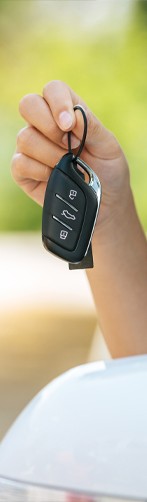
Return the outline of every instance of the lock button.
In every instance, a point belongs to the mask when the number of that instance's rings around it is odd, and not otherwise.
[[[49,194],[46,194],[45,203],[45,209],[47,212],[51,212],[53,215],[52,206],[52,198],[51,194],[53,194],[57,196],[61,199],[63,199],[72,206],[74,206],[75,210],[77,209],[79,213],[83,216],[85,209],[86,201],[84,192],[81,190],[80,186],[76,184],[73,180],[61,171],[58,169],[57,173],[59,174],[55,177],[55,172],[54,170],[50,179],[50,183],[49,198],[47,195]]]

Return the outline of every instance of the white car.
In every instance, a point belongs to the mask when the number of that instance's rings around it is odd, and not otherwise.
[[[0,502],[105,502],[118,500],[143,501],[147,500],[147,356],[141,356],[105,362],[90,363],[71,370],[56,379],[42,390],[32,401],[20,415],[3,440],[0,447]]]

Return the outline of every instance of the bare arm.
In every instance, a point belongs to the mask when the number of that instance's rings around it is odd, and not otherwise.
[[[98,312],[98,316],[104,337],[110,352],[113,357],[120,357],[137,354],[147,353],[147,246],[146,239],[137,216],[132,196],[130,200],[124,219],[114,218],[112,226],[108,230],[108,234],[105,241],[100,239],[96,230],[93,240],[93,246],[95,269],[88,270],[87,274]]]

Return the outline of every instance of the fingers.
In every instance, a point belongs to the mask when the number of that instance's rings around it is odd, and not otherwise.
[[[17,138],[17,153],[22,153],[42,163],[43,164],[48,165],[53,168],[55,165],[66,152],[68,151],[53,143],[42,134],[33,127],[26,127],[19,132]]]
[[[14,176],[15,181],[20,182],[24,180],[25,179],[29,180],[29,179],[37,181],[43,181],[47,182],[52,170],[50,167],[31,158],[21,153],[16,153],[13,157],[12,161],[12,165],[11,167],[13,178]]]
[[[71,145],[73,149],[79,147],[83,132],[83,117],[79,111],[74,112],[73,108],[74,104],[80,103],[86,110],[86,106],[82,100],[65,84],[59,81],[52,81],[44,87],[43,93],[44,97],[42,97],[36,94],[29,94],[23,97],[20,102],[19,109],[22,116],[25,120],[49,139],[53,142],[63,147],[68,148],[68,140],[66,131],[70,129],[69,125],[74,127],[73,134],[71,134]]]
[[[18,153],[13,156],[12,163],[12,175],[14,179],[28,196],[29,196],[36,202],[42,206],[43,205],[44,197],[45,192],[48,179],[52,170],[51,168],[42,164],[35,160],[30,158],[23,154]]]
[[[33,126],[45,136],[49,139],[56,144],[60,145],[60,146],[68,148],[68,140],[67,135],[64,134],[64,131],[61,130],[54,119],[48,104],[47,103],[44,98],[36,94],[28,94],[21,99],[19,106],[19,110],[22,116],[29,124]],[[75,148],[79,146],[80,142],[74,135],[71,139],[72,143],[72,148]]]
[[[81,104],[84,108],[86,112],[86,106],[85,104],[74,91],[73,91],[64,83],[60,81],[51,81],[44,87],[43,92],[43,96],[47,103],[50,109],[54,119],[58,126],[62,131],[67,131],[72,130],[74,137],[79,139],[79,143],[75,144],[75,148],[79,146],[83,133],[83,118],[80,111],[74,111],[73,108],[75,104]],[[67,136],[66,132],[62,139],[67,145]],[[74,147],[73,143],[71,141],[71,146]]]
[[[86,112],[88,124],[88,129],[86,141],[86,150],[94,157],[98,157],[102,159],[112,159],[120,155],[120,147],[118,143],[111,132],[104,127],[101,122],[97,119],[78,95],[64,83],[60,81],[53,81],[46,84],[43,90],[43,97],[33,94],[28,95],[23,98],[20,103],[20,112],[27,122],[32,125],[45,136],[57,145],[62,146],[67,149],[68,145],[67,131],[72,130],[71,144],[73,149],[74,148],[78,147],[83,134],[83,117],[79,110],[74,111],[73,108],[75,104],[81,104]]]
[[[74,105],[79,104],[84,108],[87,116],[88,125],[88,129],[85,147],[82,152],[82,156],[85,161],[99,173],[101,163],[115,159],[122,154],[121,148],[111,132],[107,130],[89,109],[81,98],[71,89],[65,83],[58,81],[52,81],[45,86],[43,92],[43,97],[33,94],[28,95],[23,98],[20,103],[20,112],[30,126],[21,130],[17,138],[17,153],[22,154],[15,159],[14,164],[13,171],[15,179],[32,198],[42,204],[46,180],[49,175],[48,168],[53,168],[60,159],[67,151],[68,143],[67,132],[72,130],[71,139],[71,144],[72,148],[78,147],[83,135],[83,117],[79,110],[73,111]]]
[[[72,107],[76,104],[81,104],[85,110],[87,116],[88,128],[86,142],[86,147],[91,155],[104,159],[115,158],[120,150],[118,143],[112,133],[104,127],[102,123],[97,119],[79,96],[63,82],[59,81],[51,81],[44,87],[43,94],[44,98],[48,104],[55,121],[58,125],[58,127],[65,131],[71,129],[76,137],[80,139],[82,138],[83,130],[83,119],[82,115],[78,109],[75,113]]]
[[[19,110],[22,116],[27,122],[33,126],[44,135],[51,140],[56,143],[62,143],[63,132],[59,128],[53,117],[48,105],[44,99],[40,96],[35,94],[29,94],[24,96],[20,102],[19,106]]]

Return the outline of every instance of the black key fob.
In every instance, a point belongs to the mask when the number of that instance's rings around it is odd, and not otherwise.
[[[47,185],[44,202],[42,222],[42,237],[43,243],[46,249],[64,260],[72,264],[77,264],[83,261],[87,254],[89,249],[99,209],[101,197],[101,185],[97,176],[91,168],[83,161],[78,157],[74,157],[73,152],[68,152],[59,162],[52,171]],[[82,168],[89,176],[89,183],[86,183],[84,177],[82,176],[78,166]]]

